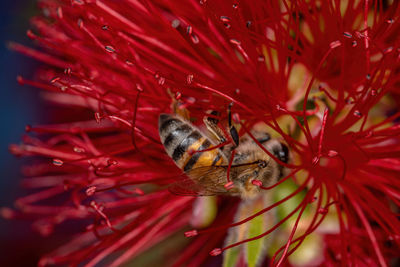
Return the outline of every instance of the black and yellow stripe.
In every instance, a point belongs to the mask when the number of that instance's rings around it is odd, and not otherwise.
[[[159,132],[161,140],[169,156],[173,159],[177,166],[186,172],[197,167],[218,165],[223,162],[223,157],[218,149],[190,154],[189,151],[199,151],[204,150],[212,146],[212,143],[201,133],[195,128],[188,123],[174,116],[166,114],[161,114],[159,118]]]

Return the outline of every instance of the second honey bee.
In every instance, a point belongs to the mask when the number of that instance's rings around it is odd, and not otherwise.
[[[227,142],[224,133],[218,125],[219,121],[213,117],[205,117],[203,121],[208,130],[208,134],[204,133],[198,128],[193,125],[186,119],[178,115],[163,114],[159,115],[159,133],[161,141],[167,153],[173,160],[178,167],[184,171],[187,177],[172,185],[169,189],[174,193],[185,195],[232,195],[247,199],[256,197],[261,190],[259,186],[253,184],[253,180],[261,182],[262,186],[269,186],[277,182],[282,175],[283,167],[270,157],[253,139],[246,135],[239,139],[236,129],[232,124],[229,109],[229,131],[230,137],[233,141],[233,145],[225,145],[218,148],[213,147]],[[259,131],[252,131],[253,136],[272,154],[276,156],[281,162],[288,163],[289,153],[287,146],[272,138],[267,132]],[[226,187],[229,180],[232,187]],[[214,111],[211,115],[217,115]]]

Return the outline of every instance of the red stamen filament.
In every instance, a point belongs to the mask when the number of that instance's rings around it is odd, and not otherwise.
[[[364,214],[359,205],[356,201],[352,200],[352,204],[356,211],[360,219],[366,230],[372,244],[377,257],[379,262],[381,266],[386,267],[387,265],[382,254],[382,253],[381,249],[380,249],[375,235],[367,219]]]
[[[124,124],[130,128],[134,128],[133,127],[132,123],[131,123],[128,121],[124,119],[114,115],[107,115],[102,118],[106,117],[112,120],[115,120],[120,122]]]
[[[231,154],[231,155],[228,166],[227,171],[227,184],[229,184],[230,180],[230,170],[232,166],[233,160],[236,153],[236,150],[233,150]]]
[[[301,170],[300,168],[295,168],[297,169],[292,170],[292,172],[285,177],[281,179],[276,183],[271,186],[267,187],[260,185],[259,184],[257,181],[262,182],[258,180],[256,180],[252,181],[252,184],[258,186],[262,189],[265,190],[269,190],[278,186],[287,180],[291,177],[293,177],[297,172]]]
[[[292,228],[292,229],[291,233],[287,242],[283,253],[280,259],[277,264],[277,267],[280,267],[284,260],[285,260],[288,249],[291,244],[292,240],[297,229],[298,224],[303,213],[308,203],[308,201],[304,201],[308,199],[308,197],[305,197],[303,201],[302,200],[301,209],[299,215],[298,215],[294,225]],[[275,260],[275,254],[273,258],[271,260],[273,263]]]
[[[137,147],[135,135],[136,131],[135,131],[137,112],[139,100],[140,95],[141,91],[138,91],[136,97],[134,107],[133,117],[132,122],[132,143],[136,151],[137,149],[138,151],[138,147]]]
[[[198,231],[198,234],[202,234],[206,233],[215,232],[228,228],[234,227],[243,224],[264,213],[285,202],[290,199],[296,195],[304,189],[311,178],[311,176],[308,176],[305,182],[300,186],[292,193],[279,201],[275,202],[274,204],[269,206],[258,212],[238,222],[227,225],[224,225],[207,229],[200,231]]]
[[[191,153],[195,154],[193,153],[199,153],[209,151],[222,147],[231,143],[232,142],[228,141],[223,143],[222,143],[215,146],[213,146],[209,148],[202,150],[196,150]]]
[[[245,105],[231,97],[223,93],[222,92],[215,89],[202,84],[196,82],[195,85],[199,87],[217,94],[240,106],[247,111],[252,114],[253,112],[253,110],[249,108]]]
[[[288,168],[294,169],[292,168],[298,168],[299,166],[294,165],[283,162],[280,160],[274,155],[265,148],[264,147],[252,134],[244,124],[240,122],[240,124],[242,127],[246,132],[260,148],[274,160],[279,163],[279,164]]]
[[[308,202],[306,200],[309,198],[306,196],[296,208],[271,228],[265,232],[261,234],[254,237],[243,240],[222,248],[222,252],[233,247],[235,247],[248,242],[259,239],[267,235],[272,232],[276,229],[282,224],[290,218],[301,208],[303,208],[302,209],[298,218],[302,216],[301,215],[305,208]],[[296,226],[297,228],[297,224],[295,224],[294,231]],[[290,242],[290,238],[288,242],[289,244]],[[295,221],[298,223],[298,220]],[[292,239],[292,234],[291,237]]]
[[[306,231],[300,236],[291,242],[292,244],[297,243],[286,255],[286,257],[290,256],[302,243],[308,235],[317,229],[319,225],[323,222],[325,217],[326,217],[326,213],[322,214],[322,215],[318,221],[317,222],[317,218],[320,213],[318,212],[318,208],[316,213],[315,211],[312,221],[309,225]],[[275,254],[275,256],[279,254],[286,246],[282,246]],[[317,207],[319,207],[321,203],[321,201],[320,200],[317,206]],[[321,188],[322,187],[319,187],[320,193],[322,193]],[[322,194],[319,199],[321,200],[322,198]],[[336,202],[334,202],[326,206],[328,206],[332,204]]]
[[[91,204],[91,205],[95,210],[105,221],[108,227],[113,230],[116,230],[112,225],[108,217],[107,216],[101,209],[97,204],[97,203],[93,201]]]
[[[323,64],[332,51],[337,47],[341,45],[340,44],[336,44],[338,45],[330,46],[329,48],[322,58],[313,74],[306,91],[303,103],[303,114],[304,124],[307,131],[310,136],[311,134],[307,118],[306,109],[309,93],[310,93],[312,85],[316,77],[316,75],[321,68]],[[308,144],[311,146],[311,143]]]
[[[318,153],[317,157],[321,157],[322,145],[324,134],[326,123],[329,109],[327,107],[324,111],[323,119],[321,127],[319,143],[318,148]]]

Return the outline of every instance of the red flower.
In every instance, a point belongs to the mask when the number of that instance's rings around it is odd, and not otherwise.
[[[105,261],[110,266],[120,265],[180,231],[188,230],[189,220],[196,227],[210,226],[203,230],[189,230],[184,235],[194,238],[185,249],[174,248],[166,253],[168,263],[200,265],[226,250],[224,260],[238,264],[262,262],[280,265],[313,233],[324,237],[324,264],[363,265],[387,265],[399,252],[400,224],[398,218],[400,198],[400,128],[396,121],[400,114],[394,101],[399,95],[399,53],[400,7],[397,1],[247,1],[173,1],[169,0],[135,1],[82,0],[62,1],[40,1],[43,15],[32,20],[36,30],[27,33],[43,49],[35,50],[15,44],[14,49],[43,61],[48,66],[40,71],[36,82],[19,77],[19,82],[46,90],[46,98],[62,106],[65,111],[59,114],[60,124],[29,127],[30,136],[20,145],[11,145],[11,151],[18,155],[42,156],[42,160],[26,168],[24,184],[36,192],[17,201],[20,211],[3,210],[3,215],[34,218],[34,227],[45,235],[52,233],[55,226],[71,219],[80,220],[86,229],[65,245],[42,259],[40,265],[85,263],[89,267]],[[271,199],[258,200],[251,204],[234,198],[220,198],[217,203],[219,211],[215,219],[206,212],[192,213],[192,205],[196,208],[206,205],[196,198],[171,195],[167,189],[181,173],[165,153],[158,136],[158,115],[170,112],[171,91],[190,113],[196,125],[210,108],[224,113],[231,102],[236,124],[241,128],[239,135],[248,134],[260,145],[250,132],[256,123],[263,122],[275,136],[288,144],[292,160],[285,164],[261,146],[265,152],[288,168],[288,175],[269,188],[253,180]],[[244,249],[230,254],[240,245],[249,247],[252,240],[261,240],[269,244],[253,256]],[[315,254],[307,264],[320,264]],[[293,189],[279,198],[274,198],[289,188]],[[333,223],[334,227],[323,228],[325,222]],[[53,160],[51,166],[43,157]],[[281,206],[287,211],[280,215]]]

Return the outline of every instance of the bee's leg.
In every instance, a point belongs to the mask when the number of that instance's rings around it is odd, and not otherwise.
[[[218,113],[220,112],[215,111],[211,111],[209,115],[213,115],[212,117],[210,116],[204,116],[203,121],[209,131],[210,132],[215,136],[219,143],[220,144],[226,143],[227,141],[223,130],[219,127],[218,126],[219,121],[216,117],[221,114]],[[236,128],[232,123],[232,119],[231,108],[232,104],[230,104],[228,108],[228,119],[229,133],[225,133],[230,135],[232,140],[233,140],[233,145],[228,145],[229,149],[227,150],[231,151],[236,148],[239,144],[239,135]],[[220,149],[224,150],[223,147]]]
[[[168,88],[168,93],[170,96],[172,100],[171,108],[172,108],[173,113],[185,120],[190,121],[190,113],[179,99],[180,98],[176,96],[178,95],[174,95]]]
[[[217,118],[208,116],[205,116],[203,119],[204,124],[205,124],[209,132],[211,132],[220,144],[225,143],[226,141],[226,139],[222,130],[220,127],[218,127],[219,120]],[[218,116],[220,115],[219,112],[215,111],[211,111],[209,115]]]
[[[172,104],[173,106],[173,112],[180,117],[186,120],[186,121],[190,121],[190,114],[189,110],[185,108],[181,101],[177,100]]]
[[[239,136],[237,130],[233,124],[232,126],[232,119],[231,108],[233,104],[232,102],[228,107],[228,122],[229,130],[230,134],[235,146],[234,147],[234,148],[238,146],[239,144]]]

